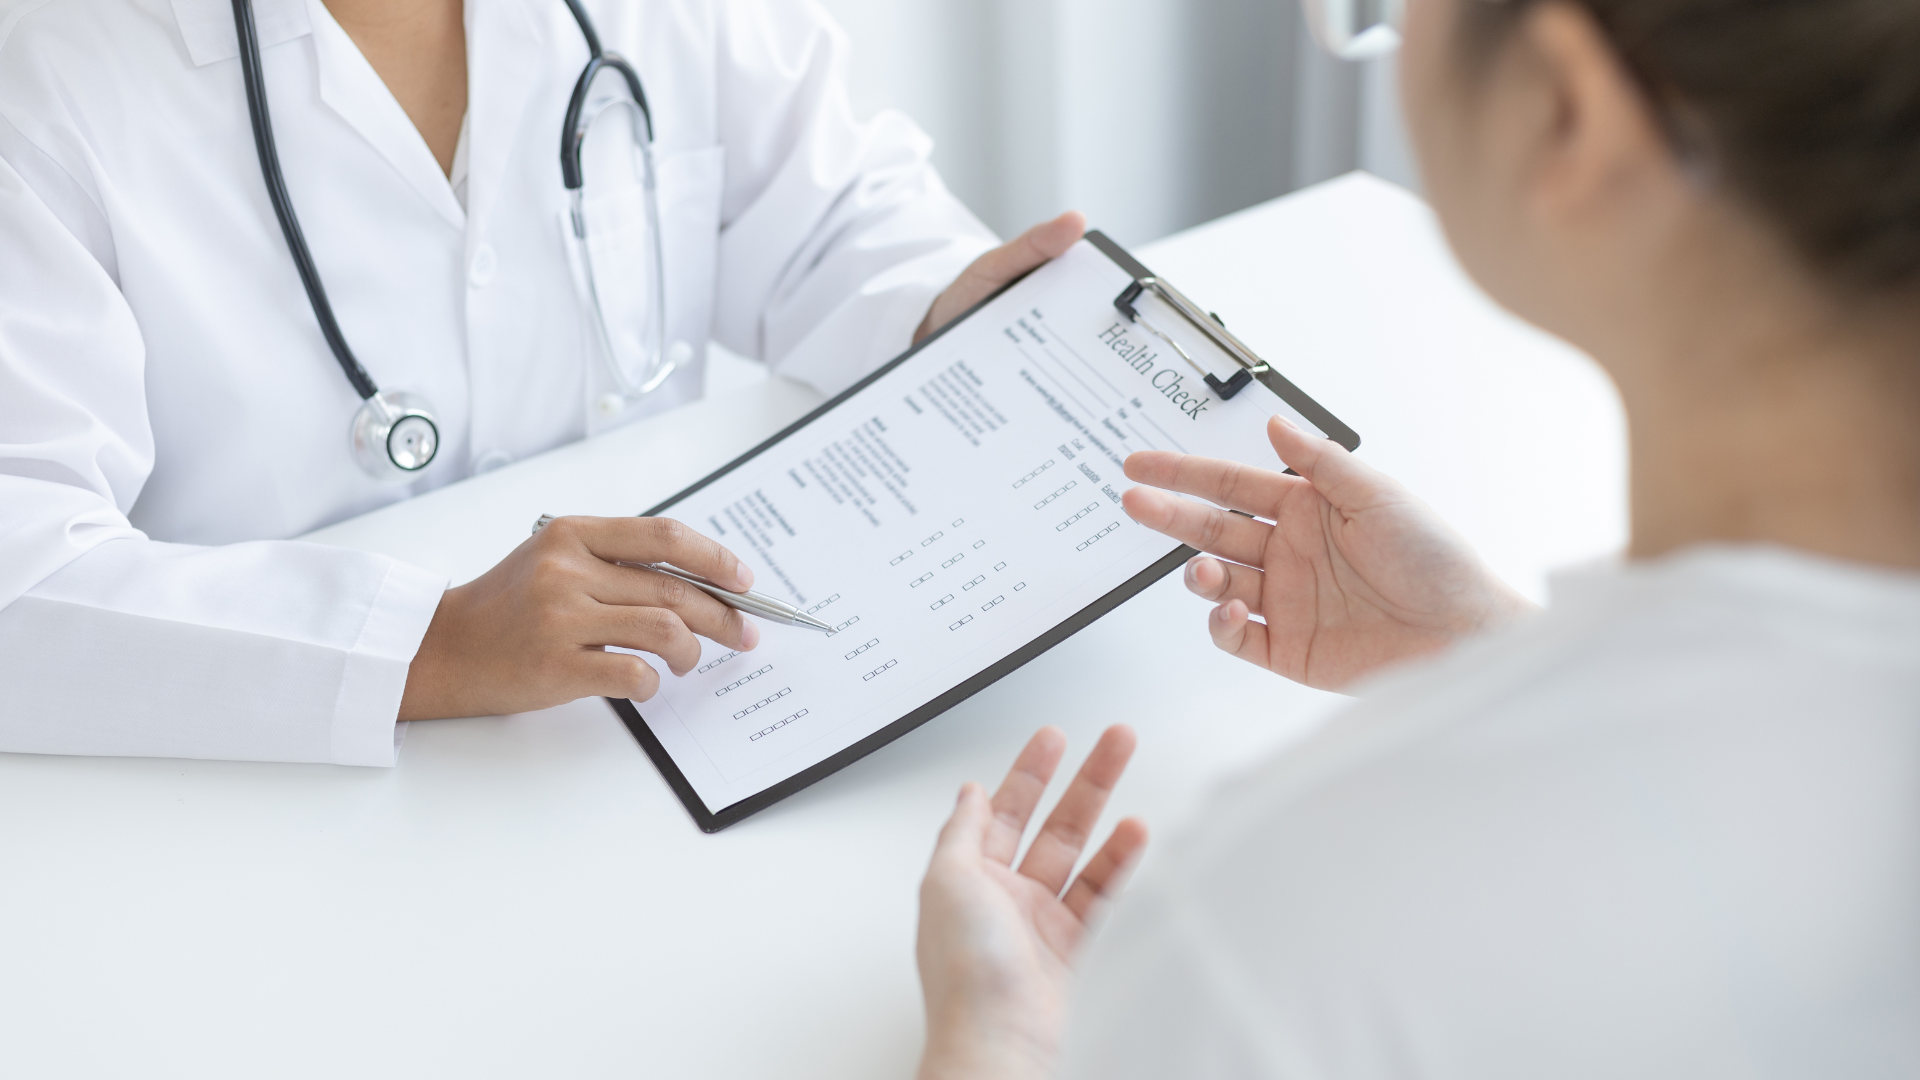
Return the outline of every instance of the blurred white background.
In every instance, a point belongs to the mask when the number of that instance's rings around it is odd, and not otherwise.
[[[912,117],[937,140],[936,162],[951,188],[1003,237],[1067,208],[1085,210],[1092,224],[1126,245],[1137,245],[1359,167],[1412,188],[1416,180],[1400,127],[1391,60],[1353,66],[1324,57],[1314,48],[1295,0],[821,0],[847,31],[854,44],[851,80],[856,109],[863,115],[896,107]]]
[[[1358,65],[1331,59],[1313,45],[1297,0],[819,0],[849,34],[853,47],[850,81],[855,108],[862,117],[890,107],[911,117],[936,140],[935,161],[950,188],[1003,238],[1067,209],[1083,210],[1091,225],[1133,248],[1186,228],[1359,168],[1418,191],[1417,177],[1400,119],[1393,58]],[[707,394],[720,394],[767,378],[766,368],[713,346],[707,359]]]

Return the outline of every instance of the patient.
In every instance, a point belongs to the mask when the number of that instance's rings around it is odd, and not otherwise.
[[[1294,476],[1156,452],[1130,459],[1132,516],[1206,552],[1187,567],[1187,586],[1215,603],[1207,628],[1220,647],[1296,681],[1359,692],[1361,702],[1307,745],[1257,768],[1218,794],[1195,828],[1165,849],[1083,958],[1085,928],[1145,846],[1145,826],[1126,820],[1073,878],[1070,874],[1133,746],[1124,728],[1105,735],[1020,864],[1012,859],[1063,749],[1058,731],[1036,735],[996,795],[965,787],[923,884],[919,957],[929,1016],[923,1078],[1644,1077],[1920,1077],[1920,16],[1918,0],[1411,0],[1402,70],[1405,103],[1431,199],[1465,268],[1506,307],[1591,352],[1619,387],[1630,421],[1633,529],[1625,564],[1558,576],[1547,613],[1532,612],[1407,491],[1332,445],[1275,422],[1269,435]],[[1251,520],[1174,497],[1172,490],[1255,515]]]

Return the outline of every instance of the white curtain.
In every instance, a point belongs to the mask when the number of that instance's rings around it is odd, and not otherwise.
[[[936,160],[952,188],[1003,236],[1072,206],[1124,244],[1135,245],[1359,167],[1412,187],[1416,183],[1399,120],[1391,60],[1352,66],[1315,51],[1294,0],[823,0],[854,40],[853,92],[860,111],[897,107],[915,118],[938,142]]]

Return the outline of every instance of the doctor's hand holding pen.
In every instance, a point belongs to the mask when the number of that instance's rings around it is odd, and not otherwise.
[[[659,689],[660,675],[646,660],[608,647],[654,654],[679,676],[698,663],[701,636],[743,652],[757,646],[761,632],[752,620],[681,579],[616,563],[666,563],[727,589],[745,592],[752,584],[752,572],[729,550],[673,519],[566,517],[543,527],[485,575],[445,592],[409,670],[399,717],[402,721],[534,711],[592,695],[647,700]],[[1085,219],[1070,211],[981,256],[935,298],[914,337],[916,343],[1029,271],[1066,251],[1084,235]]]
[[[1189,590],[1218,604],[1209,617],[1209,633],[1220,648],[1307,686],[1338,690],[1389,664],[1434,652],[1465,636],[1535,611],[1532,604],[1496,577],[1458,534],[1398,482],[1353,457],[1345,449],[1276,417],[1269,421],[1268,438],[1293,476],[1230,462],[1164,452],[1140,452],[1126,459],[1125,475],[1142,485],[1124,494],[1125,509],[1137,521],[1206,553],[1189,560],[1184,577]],[[1168,493],[1179,492],[1213,502],[1213,508]]]
[[[745,652],[759,643],[761,630],[741,613],[677,578],[615,563],[668,563],[728,589],[744,591],[752,586],[752,573],[731,551],[672,519],[562,517],[541,529],[487,573],[444,594],[409,670],[399,720],[503,714],[537,710],[591,695],[646,700],[659,688],[660,676],[643,658],[607,649],[610,645],[658,656],[677,675],[696,665],[702,649],[696,635]]]

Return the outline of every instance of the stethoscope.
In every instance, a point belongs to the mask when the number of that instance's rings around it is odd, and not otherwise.
[[[616,415],[627,403],[657,389],[686,358],[665,350],[664,258],[652,148],[653,129],[649,107],[639,75],[624,58],[603,49],[592,22],[578,0],[564,0],[585,39],[591,57],[574,87],[566,113],[561,146],[562,179],[569,194],[569,223],[580,248],[587,298],[600,349],[617,390],[602,395],[596,406],[603,415]],[[403,391],[382,391],[351,351],[338,324],[286,190],[273,137],[251,0],[232,0],[254,140],[269,197],[324,338],[346,378],[363,400],[350,425],[352,451],[361,468],[376,479],[404,482],[412,479],[435,460],[442,436],[432,408],[422,397]],[[636,382],[618,361],[587,247],[587,216],[583,203],[582,148],[593,121],[613,105],[632,108],[634,135],[642,161],[653,300],[649,319],[647,375]],[[627,95],[595,99],[590,92],[598,75],[615,72]]]

